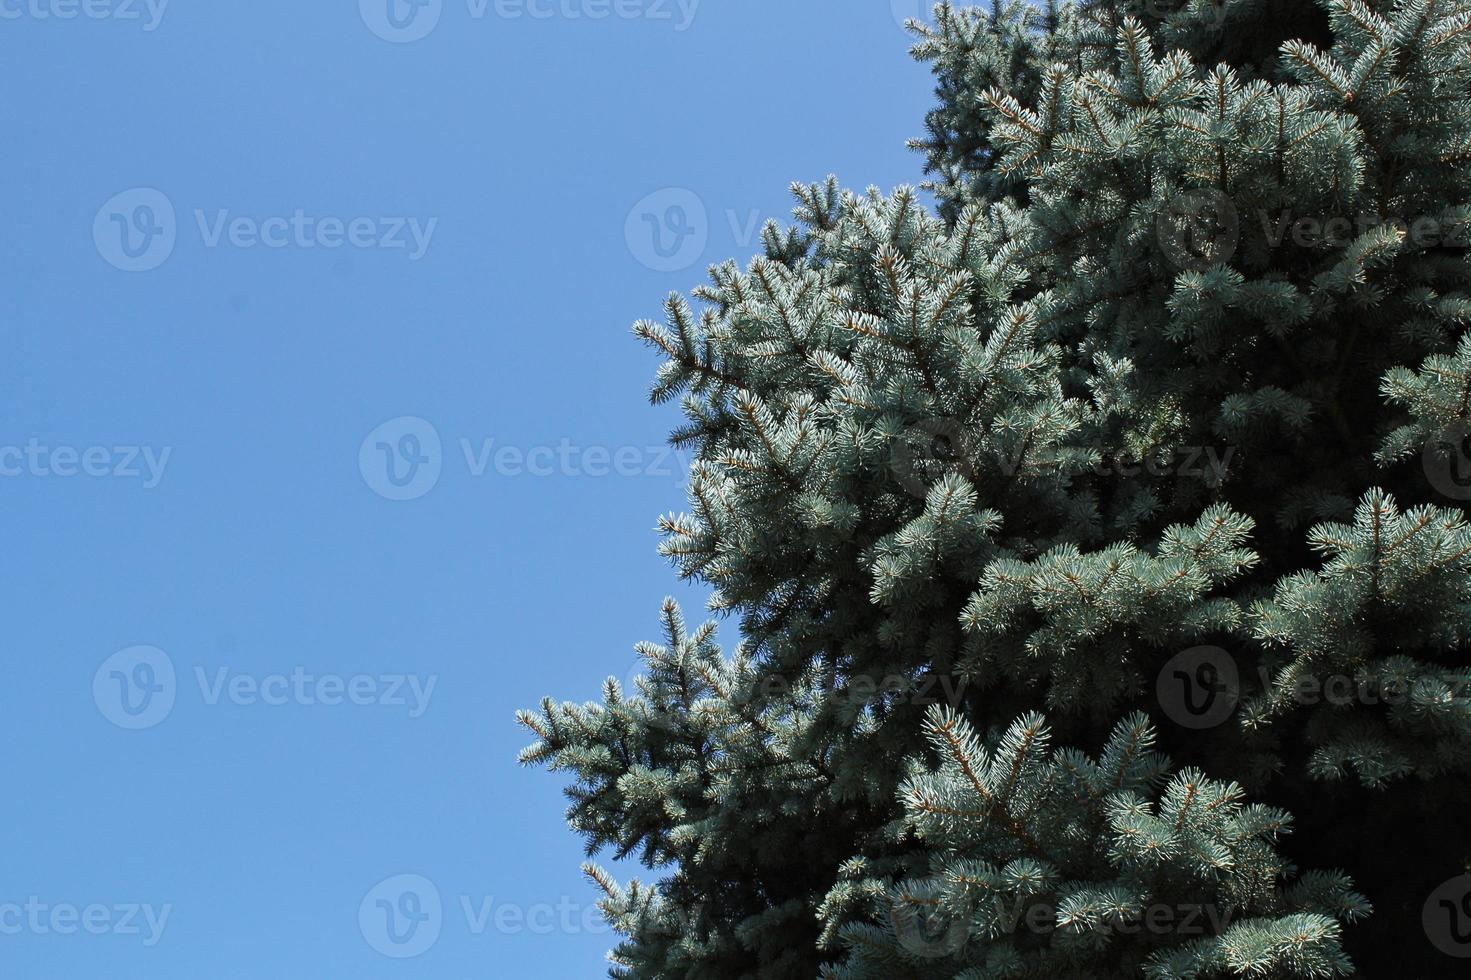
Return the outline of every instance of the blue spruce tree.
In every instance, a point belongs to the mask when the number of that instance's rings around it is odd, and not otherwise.
[[[648,670],[631,691],[609,679],[599,703],[545,703],[519,717],[537,739],[521,758],[571,775],[569,821],[593,850],[641,860],[654,879],[624,883],[589,864],[606,915],[622,935],[611,975],[644,978],[1279,978],[1463,976],[1469,954],[1471,838],[1471,523],[1471,256],[1471,0],[1095,0],[1066,4],[996,0],[983,10],[938,6],[914,48],[939,80],[923,140],[934,211],[913,190],[846,192],[834,181],[796,188],[795,226],[766,228],[761,256],[711,268],[708,282],[635,331],[664,358],[652,397],[682,400],[686,420],[672,439],[693,451],[688,512],[662,518],[663,550],[682,576],[714,588],[713,613],[737,621],[742,642],[727,654],[666,601],[660,642],[640,648]]]

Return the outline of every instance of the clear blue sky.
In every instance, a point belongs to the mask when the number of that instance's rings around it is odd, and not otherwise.
[[[707,263],[752,254],[760,219],[789,217],[788,183],[837,173],[848,187],[916,182],[921,162],[903,143],[920,132],[931,89],[888,0],[844,4],[756,0],[456,0],[394,0],[251,0],[112,0],[0,0],[0,42],[10,83],[0,105],[0,321],[0,493],[6,681],[0,688],[5,804],[0,814],[0,975],[26,979],[601,977],[612,937],[599,925],[556,777],[514,764],[526,737],[511,715],[542,697],[592,699],[603,676],[628,674],[635,640],[657,638],[657,604],[668,593],[702,605],[655,553],[657,515],[684,507],[680,467],[660,452],[675,410],[649,408],[644,394],[657,362],[628,332],[672,290],[697,284]]]

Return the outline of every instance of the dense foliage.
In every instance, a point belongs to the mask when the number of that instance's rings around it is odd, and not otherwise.
[[[663,550],[684,577],[714,587],[713,611],[736,619],[743,642],[728,656],[666,602],[662,644],[642,647],[649,673],[630,691],[609,680],[601,703],[553,704],[520,716],[537,737],[522,759],[572,773],[570,821],[592,847],[640,858],[659,879],[623,885],[589,865],[619,931],[616,977],[1287,977],[1460,975],[1471,921],[1437,923],[1436,889],[1467,871],[1471,610],[1471,336],[1471,3],[1466,0],[1205,0],[1031,5],[999,0],[983,10],[939,6],[914,51],[937,72],[939,101],[921,141],[931,179],[922,190],[843,192],[835,181],[796,188],[796,226],[765,229],[763,255],[711,269],[710,282],[636,330],[665,357],[653,398],[682,398],[686,421],[673,438],[695,451],[688,513],[663,518]]]

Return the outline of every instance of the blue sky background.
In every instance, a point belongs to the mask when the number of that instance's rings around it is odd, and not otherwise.
[[[556,777],[514,764],[526,737],[511,715],[541,698],[592,699],[603,676],[629,674],[636,640],[656,638],[658,601],[668,593],[700,606],[655,552],[657,515],[683,507],[681,466],[660,450],[675,410],[649,408],[644,394],[657,362],[627,329],[724,257],[749,258],[761,219],[789,217],[788,183],[837,173],[848,187],[916,182],[921,162],[903,143],[919,133],[932,86],[898,21],[920,3],[741,0],[662,0],[518,0],[444,0],[392,25],[380,0],[172,1],[157,15],[136,0],[0,0],[0,44],[11,83],[1,103],[0,208],[0,496],[7,683],[0,686],[6,804],[0,814],[0,976],[26,978],[598,977],[613,939],[594,914]],[[435,685],[420,716],[397,676]],[[421,256],[395,224],[434,226]],[[238,677],[284,699],[210,686]],[[357,703],[323,704],[358,677]],[[169,916],[158,937],[135,904]],[[313,677],[305,697],[271,678]],[[327,247],[358,219],[356,244]]]

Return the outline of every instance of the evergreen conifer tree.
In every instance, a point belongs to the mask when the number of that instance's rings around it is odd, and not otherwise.
[[[714,587],[713,612],[735,618],[742,642],[727,654],[666,601],[660,643],[640,647],[648,669],[632,691],[609,679],[599,703],[545,703],[519,717],[537,738],[521,758],[572,774],[570,821],[591,849],[642,860],[655,880],[621,884],[602,866],[587,867],[619,932],[613,976],[648,978],[1462,977],[1471,948],[1471,523],[1471,257],[1471,0],[1088,0],[1065,4],[996,0],[980,10],[937,6],[914,51],[936,71],[939,95],[922,140],[935,210],[914,190],[846,192],[834,181],[796,187],[795,227],[766,227],[761,256],[711,268],[708,283],[635,330],[664,357],[652,397],[682,400],[686,421],[672,438],[694,452],[687,513],[662,518],[663,550],[684,577]]]

